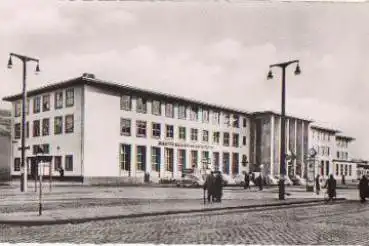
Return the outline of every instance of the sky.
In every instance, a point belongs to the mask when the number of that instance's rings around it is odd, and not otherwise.
[[[97,78],[129,85],[158,91],[249,111],[270,110],[280,112],[281,90],[281,70],[273,69],[274,80],[266,80],[270,64],[296,59],[300,59],[301,75],[294,76],[295,65],[291,65],[287,70],[286,112],[291,115],[315,120],[316,125],[342,130],[342,134],[356,138],[351,150],[354,157],[369,159],[369,132],[366,128],[369,124],[368,84],[369,72],[369,27],[369,4],[347,3],[328,3],[239,1],[235,2],[217,1],[179,2],[161,1],[132,2],[118,1],[89,1],[1,0],[0,5],[0,62],[1,97],[21,93],[22,75],[21,62],[13,59],[13,70],[6,67],[10,51],[40,59],[41,74],[34,75],[35,64],[28,63],[27,85],[29,89],[79,76],[86,72],[95,74]],[[0,102],[0,108],[11,108],[8,103]]]

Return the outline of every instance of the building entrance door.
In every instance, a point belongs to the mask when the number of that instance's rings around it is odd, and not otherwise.
[[[31,175],[32,179],[36,180],[38,175],[38,164],[36,158],[32,158],[31,161]]]

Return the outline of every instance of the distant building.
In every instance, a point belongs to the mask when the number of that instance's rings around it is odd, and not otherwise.
[[[11,171],[10,161],[11,155],[11,140],[10,136],[11,116],[11,112],[7,110],[0,110],[0,181],[7,181],[10,179]]]

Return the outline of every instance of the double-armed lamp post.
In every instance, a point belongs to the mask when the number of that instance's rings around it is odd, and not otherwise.
[[[275,64],[269,66],[270,69],[267,77],[268,79],[272,79],[273,77],[272,70],[270,70],[274,67],[278,67],[282,69],[282,86],[281,119],[281,128],[280,151],[280,168],[279,191],[279,200],[284,200],[285,198],[285,187],[286,163],[286,151],[285,132],[286,128],[285,119],[285,95],[286,87],[285,76],[286,68],[290,65],[296,63],[297,65],[295,71],[295,75],[299,75],[301,72],[299,65],[299,60],[293,60],[287,62]]]
[[[21,167],[20,188],[21,192],[26,192],[27,190],[27,166],[25,163],[25,150],[30,148],[25,146],[25,137],[26,115],[26,99],[27,101],[26,88],[27,66],[27,62],[28,62],[32,61],[37,63],[36,70],[35,69],[36,74],[40,72],[39,65],[39,60],[34,58],[29,57],[13,53],[10,53],[10,56],[8,62],[8,69],[12,68],[13,63],[12,61],[12,57],[15,57],[21,60],[23,64],[23,77],[22,100],[22,112],[21,135],[21,148],[20,146],[21,154]]]

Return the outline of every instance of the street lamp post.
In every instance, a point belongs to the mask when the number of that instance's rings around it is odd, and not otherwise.
[[[280,67],[282,70],[282,88],[281,111],[281,126],[280,159],[280,168],[279,191],[279,200],[284,200],[285,198],[285,190],[284,181],[286,173],[286,154],[285,131],[285,126],[286,128],[285,119],[285,92],[286,88],[285,76],[286,68],[290,65],[294,63],[297,63],[295,74],[296,75],[300,74],[301,72],[299,65],[299,60],[292,60],[287,62],[275,64],[269,66],[270,70],[268,74],[267,78],[272,80],[273,76],[271,68],[276,67]]]
[[[23,64],[23,77],[22,100],[22,112],[21,135],[21,167],[20,188],[21,192],[26,192],[27,190],[27,166],[25,163],[25,150],[30,148],[25,146],[25,135],[26,115],[25,111],[26,107],[26,101],[27,99],[26,90],[27,62],[31,61],[36,62],[37,62],[36,71],[35,69],[36,73],[40,72],[39,65],[39,60],[34,58],[29,57],[13,53],[10,53],[9,59],[8,62],[8,69],[12,68],[13,63],[12,62],[12,57],[15,57],[21,60]]]

